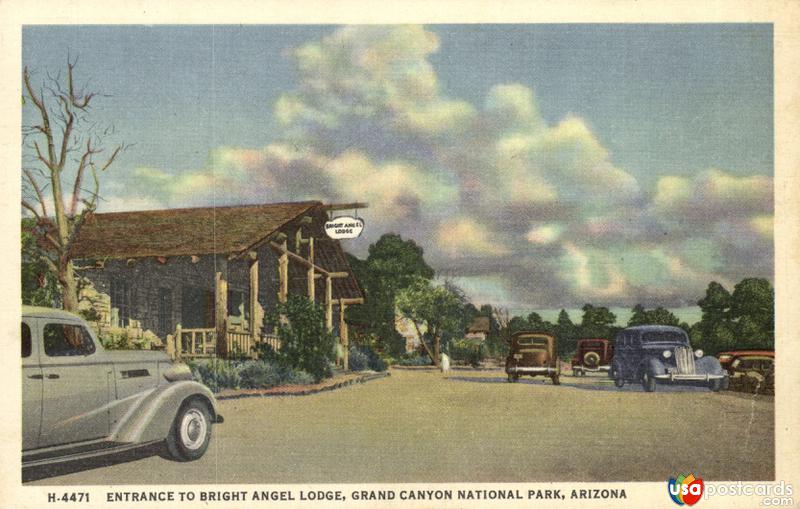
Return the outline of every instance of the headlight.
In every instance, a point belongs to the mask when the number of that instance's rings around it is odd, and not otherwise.
[[[666,350],[662,352],[663,357],[666,359],[671,357],[672,356],[672,352],[670,350]]]
[[[518,360],[522,359],[522,354],[514,354],[513,357],[516,360]]]
[[[167,380],[172,382],[182,380],[193,380],[193,374],[191,370],[188,365],[181,363],[176,363],[171,366],[164,372],[164,376]]]
[[[703,351],[700,349],[696,349],[694,353],[697,358],[701,358],[703,355]]]

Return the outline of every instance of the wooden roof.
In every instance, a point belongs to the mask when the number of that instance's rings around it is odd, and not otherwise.
[[[491,330],[491,323],[489,317],[480,316],[474,318],[468,329],[467,333],[489,333]]]
[[[72,250],[73,258],[131,258],[157,256],[169,256],[241,253],[276,231],[282,226],[313,208],[321,206],[320,202],[310,201],[272,204],[174,209],[109,213],[97,213],[86,219]]]

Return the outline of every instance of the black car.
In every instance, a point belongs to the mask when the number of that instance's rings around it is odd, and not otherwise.
[[[626,382],[641,382],[646,392],[654,392],[657,383],[686,384],[706,383],[712,391],[728,388],[728,375],[714,356],[703,356],[702,349],[693,352],[686,332],[678,327],[651,325],[646,325],[627,328],[616,335],[614,356],[609,374],[617,387],[622,387]]]

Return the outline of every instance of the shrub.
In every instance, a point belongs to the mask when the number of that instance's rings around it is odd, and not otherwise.
[[[312,375],[317,382],[332,375],[331,365],[335,358],[335,338],[325,325],[323,310],[305,297],[296,295],[289,297],[286,303],[279,303],[265,318],[265,324],[267,328],[274,326],[277,334],[281,341],[281,347],[277,354],[277,360],[281,366],[303,370]]]
[[[214,359],[192,361],[188,363],[196,379],[210,388],[214,393],[224,389],[255,388],[255,389],[272,387],[289,384],[309,384],[315,382],[314,377],[303,371],[284,367],[276,363],[257,360],[238,361],[234,360]]]
[[[277,365],[261,361],[248,360],[243,362],[240,366],[239,373],[242,388],[264,388],[279,385],[282,378],[280,370]]]
[[[362,371],[367,369],[367,365],[369,360],[367,355],[361,351],[358,347],[352,346],[349,350],[349,369],[353,371]]]
[[[367,369],[375,371],[383,371],[387,369],[387,363],[381,358],[379,354],[366,345],[350,346],[349,355],[349,369],[353,371],[362,371]]]
[[[415,354],[411,355],[406,355],[400,358],[397,363],[402,366],[428,366],[432,364],[431,359],[427,355],[423,354]]]
[[[478,367],[485,358],[486,354],[486,350],[483,344],[475,344],[459,341],[460,342],[455,342],[450,345],[450,357],[455,361],[468,364],[474,367]]]
[[[240,364],[236,362],[213,358],[208,360],[191,361],[188,363],[196,379],[210,388],[214,392],[218,392],[224,388],[231,388],[235,389],[241,387]]]

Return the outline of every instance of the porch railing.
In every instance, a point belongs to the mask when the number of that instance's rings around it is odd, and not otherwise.
[[[174,358],[183,358],[188,359],[210,357],[216,355],[216,328],[194,328],[188,329],[178,326],[174,334],[168,340],[168,353]],[[255,358],[257,354],[254,349],[255,345],[261,343],[269,344],[276,351],[280,349],[281,345],[280,339],[273,335],[263,335],[259,338],[253,338],[252,334],[239,330],[229,330],[226,334],[227,351],[231,353],[240,353],[246,357]]]

